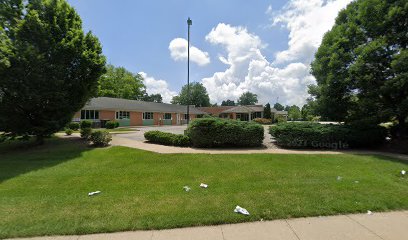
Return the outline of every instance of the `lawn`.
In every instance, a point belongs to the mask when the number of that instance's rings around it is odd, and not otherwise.
[[[370,155],[274,155],[261,154],[239,155],[175,154],[159,154],[122,147],[112,147],[104,149],[87,148],[79,139],[51,139],[45,146],[26,149],[15,147],[11,150],[3,148],[0,152],[0,238],[43,235],[78,234],[144,229],[157,229],[273,219],[346,213],[408,209],[408,178],[398,174],[403,169],[408,170],[408,164],[390,158]],[[236,205],[246,208],[252,214],[248,217],[232,212]],[[100,195],[88,197],[88,192],[102,190]],[[209,189],[198,188],[201,182],[208,183]],[[185,184],[193,189],[189,192],[182,191]]]

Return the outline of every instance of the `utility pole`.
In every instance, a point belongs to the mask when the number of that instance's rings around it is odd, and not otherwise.
[[[187,124],[189,124],[190,114],[189,115],[190,98],[190,92],[189,79],[190,61],[190,26],[192,25],[192,21],[189,17],[187,21],[188,27],[188,61],[188,65],[187,88]]]

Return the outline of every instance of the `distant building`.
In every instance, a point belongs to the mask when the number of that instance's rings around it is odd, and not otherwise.
[[[264,107],[261,105],[245,105],[243,106],[228,106],[206,107],[198,107],[197,109],[207,113],[209,115],[222,118],[235,119],[243,121],[248,121],[252,120],[256,118],[264,118]],[[285,111],[278,111],[271,107],[271,112],[275,117],[279,115],[287,118],[289,112]]]

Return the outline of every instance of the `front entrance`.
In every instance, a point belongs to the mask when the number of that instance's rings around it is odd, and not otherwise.
[[[237,113],[236,115],[236,119],[238,120],[245,121],[249,121],[249,114],[247,113]]]

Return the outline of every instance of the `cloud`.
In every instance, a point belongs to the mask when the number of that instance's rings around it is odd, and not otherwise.
[[[180,38],[175,38],[170,42],[169,47],[170,53],[172,58],[177,61],[183,60],[187,60],[188,55],[187,51],[187,47],[188,43],[186,39]],[[199,49],[195,47],[190,45],[190,60],[200,66],[202,66],[206,65],[210,63],[210,58],[208,53],[204,52]]]
[[[266,46],[257,35],[240,26],[232,26],[221,22],[207,34],[206,40],[214,45],[218,45],[224,48],[227,56],[219,56],[219,60],[228,66],[224,72],[216,72],[212,76],[202,79],[202,83],[206,87],[212,101],[217,102],[228,99],[238,99],[243,92],[249,91],[258,95],[259,103],[264,104],[268,102],[273,103],[279,98],[279,102],[290,105],[295,104],[302,107],[308,95],[308,85],[315,83],[315,79],[310,73],[310,64],[325,32],[330,30],[339,11],[347,5],[351,0],[324,1],[320,0],[291,0],[281,11],[272,13],[272,8],[268,6],[266,14],[271,14],[274,26],[281,25],[289,30],[289,36],[288,49],[278,52],[275,59],[269,60],[261,53]]]
[[[157,80],[150,76],[149,76],[144,72],[139,72],[139,74],[143,77],[145,86],[146,86],[146,90],[148,94],[161,94],[162,98],[163,98],[163,102],[167,103],[171,103],[170,102],[173,96],[177,95],[177,93],[168,89],[168,83],[164,80]]]
[[[336,18],[339,11],[347,6],[352,0],[331,0],[327,1],[321,0],[292,0],[284,6],[282,10],[274,13],[273,12],[269,12],[272,16],[274,26],[279,25],[285,28],[289,31],[289,36],[288,49],[277,53],[276,58],[274,62],[278,64],[292,61],[311,62],[315,53],[321,42],[323,36],[334,24]]]

